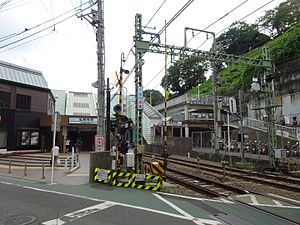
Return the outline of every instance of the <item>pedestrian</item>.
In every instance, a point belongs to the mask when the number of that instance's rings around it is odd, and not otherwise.
[[[59,148],[58,146],[54,146],[51,151],[51,161],[50,161],[51,163],[50,163],[52,167],[52,162],[53,164],[54,162],[54,166],[57,166],[58,165],[59,155]],[[54,161],[53,163],[52,161],[54,155]]]
[[[67,137],[65,140],[66,152],[67,154],[69,149],[70,143],[70,139]]]

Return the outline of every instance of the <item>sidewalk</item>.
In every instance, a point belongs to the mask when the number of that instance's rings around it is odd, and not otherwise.
[[[66,173],[64,167],[54,167],[53,179],[55,183],[66,185],[78,185],[85,184],[89,182],[89,167],[90,153],[89,152],[85,153],[80,153],[79,156],[80,168],[71,173]],[[44,174],[45,178],[42,177],[42,167],[27,167],[26,174],[25,176],[25,170],[24,166],[11,166],[11,173],[9,173],[9,169],[8,165],[0,165],[0,176],[13,177],[22,179],[39,181],[45,183],[51,183],[51,171],[52,173],[51,167],[45,167]],[[40,155],[49,156],[49,153],[39,153],[35,155]],[[64,154],[63,156],[69,156]]]

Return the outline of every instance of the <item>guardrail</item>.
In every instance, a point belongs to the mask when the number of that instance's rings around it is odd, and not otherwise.
[[[260,130],[266,132],[268,131],[268,126],[267,122],[259,120],[252,118],[247,117],[243,119],[244,126]],[[279,136],[281,136],[293,139],[297,139],[297,129],[293,127],[284,126],[277,124],[276,125],[276,134]]]
[[[66,173],[71,172],[72,172],[80,167],[79,156],[79,154],[72,154],[72,155],[67,157],[65,161],[65,166],[64,164],[65,171]]]

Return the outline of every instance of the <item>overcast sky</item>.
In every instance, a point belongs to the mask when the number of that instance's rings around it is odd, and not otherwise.
[[[53,25],[72,13],[60,18],[51,20],[54,17],[70,10],[83,4],[82,9],[88,6],[88,0],[0,0],[0,4],[10,1],[0,9],[0,60],[38,70],[42,72],[48,83],[49,89],[55,89],[71,91],[97,92],[91,85],[97,78],[96,42],[94,29],[87,21],[74,17],[54,26]],[[115,80],[115,71],[119,70],[121,53],[124,52],[126,56],[133,44],[135,13],[142,13],[143,25],[147,23],[164,0],[105,0],[105,31],[106,67],[105,78],[109,77],[112,84]],[[182,46],[184,39],[184,27],[203,29],[221,17],[240,4],[245,2],[242,6],[208,29],[208,30],[216,33],[227,27],[233,22],[240,19],[271,0],[196,0],[167,28],[167,44]],[[161,90],[159,85],[164,72],[157,75],[164,66],[164,56],[148,53],[144,57],[145,61],[143,79],[144,89],[157,89]],[[175,14],[188,0],[166,0],[161,9],[153,19],[149,25],[157,30],[149,29],[150,32],[157,32],[164,26],[165,20],[169,21]],[[271,9],[278,5],[283,0],[274,0],[265,7],[247,18],[245,22],[254,23],[266,10]],[[189,44],[189,47],[198,48],[205,39],[205,35],[196,35]],[[134,94],[134,73],[125,84],[130,94]],[[4,38],[9,35],[18,33],[42,23],[50,19],[50,22],[39,26],[21,34],[8,39]],[[124,68],[130,70],[134,64],[134,57],[131,52]],[[12,43],[37,32],[38,33],[23,41],[12,44]],[[208,49],[212,44],[208,40],[202,49]],[[188,35],[188,40],[193,37],[191,31]],[[165,40],[163,34],[160,40]]]

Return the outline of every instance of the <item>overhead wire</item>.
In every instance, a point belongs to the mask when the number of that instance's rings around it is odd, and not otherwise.
[[[55,27],[55,25],[57,25],[77,15],[75,14],[73,14],[61,20],[56,22],[53,24],[42,29],[27,36],[22,38],[15,41],[13,41],[4,45],[0,46],[0,49],[2,49],[14,44],[18,43],[19,42],[27,39],[35,35],[40,33],[53,27]],[[89,5],[91,6],[86,7],[83,11],[92,7],[94,5]],[[48,21],[53,21],[52,19]]]
[[[235,22],[239,22],[243,20],[253,14],[259,10],[263,8],[275,0],[270,0],[270,1],[264,4],[248,14],[237,21]],[[230,28],[231,25],[230,25],[225,28],[214,34],[217,35],[223,32],[229,28]],[[197,46],[197,49],[201,48],[210,38],[211,40],[211,37],[210,37],[204,41],[198,48]]]
[[[259,10],[263,8],[275,0],[272,0],[268,2],[251,12],[242,18],[237,21],[240,21],[246,18]],[[235,10],[241,6],[245,3],[247,2],[245,1],[243,2],[228,12],[229,13],[233,12]],[[146,84],[147,87],[154,79],[156,77],[163,71],[163,69],[159,71],[151,81]],[[205,28],[203,29],[205,30],[209,28],[210,27],[215,24],[215,23],[220,21],[220,19],[219,19],[215,21],[211,24]],[[197,49],[201,48],[207,41],[209,39],[211,39],[211,37],[210,37],[202,43]],[[224,31],[230,27],[231,26],[229,26],[216,33],[216,35]],[[226,13],[223,17],[220,18],[225,18]],[[169,61],[168,65],[170,63]]]
[[[159,6],[157,9],[150,18],[148,22],[146,24],[143,30],[144,31],[154,18],[161,9],[166,2],[168,0],[164,0]],[[126,55],[126,56],[123,62],[124,64],[125,65],[134,47],[134,43],[132,46]],[[117,81],[117,80],[116,78],[113,84],[114,87],[115,85]]]
[[[26,42],[24,42],[16,46],[14,46],[10,48],[4,50],[0,52],[0,54],[7,52],[14,49],[18,48],[22,46],[24,46],[34,41],[39,40],[47,36],[48,36],[54,32],[54,30],[51,30],[51,31],[43,35],[37,37],[33,39]]]
[[[206,30],[212,26],[226,17],[233,12],[239,8],[247,2],[250,0],[245,0],[245,1],[241,3],[232,9],[228,12],[226,13],[218,19],[216,20],[212,23],[203,29],[204,30]],[[193,38],[194,38],[202,32],[199,32],[197,33],[192,37],[188,40],[187,44],[189,44]]]
[[[205,30],[209,28],[215,24],[223,19],[231,13],[240,7],[248,1],[249,0],[245,0],[245,1],[241,3],[232,9],[228,12],[226,13],[218,19],[213,22],[209,25],[204,28],[203,30]],[[146,87],[163,71],[164,67],[144,86]],[[190,43],[191,40],[200,33],[201,32],[199,32],[188,41],[187,44]],[[172,62],[170,61],[166,64],[168,65]]]
[[[22,0],[18,2],[13,2],[10,4],[6,5],[6,7],[1,8],[0,13],[2,13],[6,11],[8,11],[12,9],[14,9],[27,4],[36,0],[31,0],[24,2],[26,0]],[[23,2],[25,3],[22,3]]]
[[[2,42],[10,39],[23,34],[24,33],[39,27],[50,22],[53,22],[54,19],[57,19],[70,13],[77,10],[77,8],[81,8],[80,7],[85,5],[90,2],[85,2],[85,3],[77,7],[67,11],[53,18],[47,20],[43,22],[29,28],[26,28],[22,31],[13,33],[4,37],[0,37],[0,42]],[[95,4],[95,3],[90,6],[90,7]],[[84,9],[85,10],[88,8]]]
[[[172,24],[182,13],[183,12],[194,2],[194,0],[190,0],[186,2],[179,10],[161,29],[157,34],[158,34],[159,35],[163,33],[168,26]],[[129,73],[126,77],[123,82],[123,86],[129,78],[133,72],[136,66],[135,64],[132,69],[131,69]],[[156,40],[157,36],[157,35],[155,37],[151,39],[150,44],[152,43]],[[115,93],[114,96],[113,95],[112,100],[116,95]],[[142,56],[140,60],[143,58]]]

